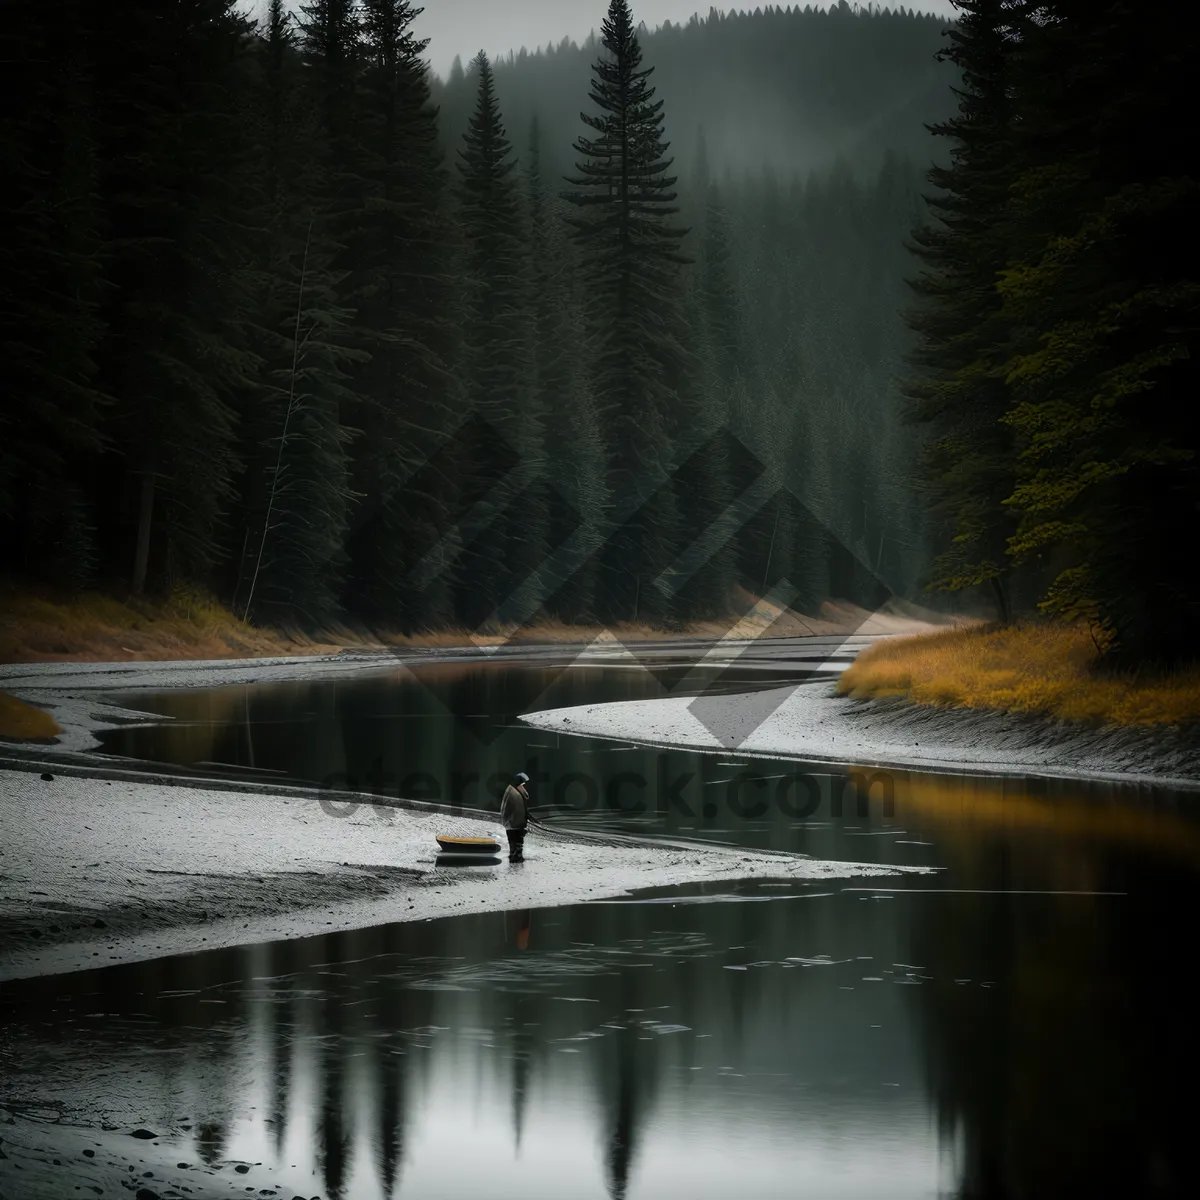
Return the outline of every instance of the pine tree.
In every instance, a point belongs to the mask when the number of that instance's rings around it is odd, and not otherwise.
[[[1016,486],[1009,504],[1022,518],[1010,549],[1019,561],[1049,566],[1052,576],[1043,607],[1059,616],[1090,619],[1110,662],[1170,662],[1195,655],[1193,632],[1200,609],[1189,574],[1180,566],[1180,528],[1200,507],[1200,419],[1194,402],[1200,316],[1200,268],[1192,225],[1199,193],[1191,144],[1174,130],[1171,116],[1190,103],[1189,82],[1200,44],[1186,7],[1178,2],[1145,8],[1114,0],[1088,4],[1063,0],[1041,6],[1023,49],[1018,121],[1021,174],[1014,188],[1015,253],[999,288],[1015,335],[1003,368],[1016,400],[1007,422],[1020,438]]]
[[[97,351],[101,388],[115,399],[106,424],[116,454],[103,466],[106,487],[121,500],[108,507],[102,529],[111,558],[132,565],[132,589],[208,580],[226,542],[223,522],[235,495],[234,482],[240,466],[237,451],[237,396],[259,367],[245,339],[250,283],[242,215],[249,148],[234,100],[245,62],[248,26],[230,0],[206,0],[187,6],[124,0],[98,21],[92,38],[100,172],[110,250],[106,265],[106,336]]]
[[[740,302],[735,289],[729,219],[715,184],[707,173],[707,154],[702,153],[695,176],[701,223],[700,250],[687,310],[687,326],[692,330],[698,369],[690,381],[688,425],[704,451],[687,459],[675,476],[681,542],[693,548],[704,542],[702,568],[681,586],[676,602],[681,616],[707,620],[729,614],[738,561],[733,533],[723,519],[738,490],[729,472],[740,448],[733,440],[733,408],[740,394],[745,361],[740,325]]]
[[[463,563],[459,610],[473,628],[494,615],[508,620],[524,605],[516,594],[537,568],[544,545],[543,501],[539,499],[541,439],[540,417],[531,407],[524,230],[512,148],[503,123],[490,62],[482,51],[471,64],[478,77],[476,106],[459,151],[459,223],[465,247],[464,280],[466,297],[463,342],[467,409],[471,416],[464,468],[481,493],[472,515],[475,529]]]
[[[349,278],[343,295],[355,311],[355,344],[371,358],[353,377],[358,401],[352,419],[362,433],[356,444],[353,485],[365,498],[356,513],[350,543],[352,565],[348,594],[370,620],[409,630],[447,622],[453,614],[449,577],[418,583],[414,575],[423,556],[446,534],[454,501],[455,479],[441,476],[433,490],[428,485],[429,464],[437,460],[459,403],[449,366],[454,357],[453,334],[448,315],[448,233],[444,197],[446,179],[437,142],[437,109],[432,105],[424,56],[427,42],[415,36],[412,26],[421,10],[407,0],[364,0],[360,7],[361,21],[354,146],[356,207],[342,222]]]
[[[542,171],[542,138],[539,118],[535,115],[530,126],[524,172],[528,229],[529,288],[533,318],[534,344],[531,377],[531,388],[539,409],[546,414],[551,411],[558,396],[567,390],[564,381],[571,364],[570,354],[561,334],[564,298],[558,285],[562,280],[564,246],[558,237],[552,198],[547,193]]]
[[[357,108],[356,97],[362,34],[358,4],[353,0],[312,0],[299,6],[303,50],[312,79],[311,86],[324,134],[324,148],[330,178],[326,182],[327,198],[338,198],[343,209],[349,208],[353,200],[356,160],[355,148]]]
[[[689,425],[703,449],[700,455],[689,457],[675,475],[680,539],[692,548],[692,558],[703,541],[703,563],[689,581],[681,582],[677,602],[681,616],[699,620],[722,617],[731,612],[731,598],[737,574],[736,530],[726,527],[725,515],[740,487],[731,477],[732,464],[744,456],[744,448],[734,438],[734,408],[743,396],[744,375],[747,366],[742,328],[742,306],[734,280],[732,236],[728,214],[708,167],[707,143],[702,130],[697,140],[694,192],[700,226],[700,252],[692,277],[686,316],[697,366],[689,391]]]
[[[249,511],[242,567],[247,589],[243,615],[266,615],[277,624],[298,624],[310,629],[322,627],[340,612],[345,559],[344,541],[352,498],[348,483],[348,446],[353,434],[340,423],[339,415],[349,397],[344,366],[350,356],[337,339],[346,326],[347,313],[338,309],[328,273],[315,262],[313,276],[308,274],[310,244],[301,253],[294,317],[287,335],[276,338],[278,352],[291,354],[291,363],[279,362],[267,372],[255,429],[261,437],[257,450],[262,472],[261,509]]]
[[[581,137],[574,145],[580,157],[567,199],[581,210],[573,222],[581,255],[580,269],[587,283],[590,315],[597,343],[591,383],[607,424],[610,494],[632,511],[610,538],[605,552],[598,605],[606,620],[663,619],[670,606],[655,583],[672,562],[676,546],[674,499],[670,489],[671,443],[680,419],[680,391],[688,369],[681,336],[679,269],[687,260],[678,246],[686,231],[671,224],[677,194],[663,137],[663,100],[656,100],[627,1],[610,0],[590,97],[599,112],[580,116],[594,135]]]
[[[529,221],[530,290],[533,316],[534,343],[531,388],[532,405],[543,427],[542,484],[547,510],[542,582],[545,601],[552,615],[569,622],[590,620],[607,508],[604,443],[600,422],[586,379],[587,337],[570,241],[564,235],[560,200],[547,192],[542,172],[540,123],[535,116],[531,125],[525,175]]]
[[[5,347],[5,381],[0,409],[0,554],[13,570],[77,587],[90,581],[98,562],[85,488],[90,473],[86,463],[101,448],[101,397],[96,388],[95,350],[104,332],[100,304],[101,257],[94,120],[90,113],[93,84],[86,49],[86,22],[80,5],[28,7],[12,11],[6,24],[8,72],[22,103],[5,107],[0,117],[0,280],[0,337]]]
[[[702,241],[700,256],[700,290],[703,307],[703,316],[716,386],[726,397],[735,389],[738,380],[748,377],[750,366],[745,348],[745,337],[742,327],[742,303],[736,289],[734,270],[734,251],[729,213],[715,184],[710,183],[705,193]]]
[[[907,384],[914,419],[929,426],[933,434],[925,452],[923,478],[947,544],[934,567],[930,586],[950,590],[989,586],[1003,620],[1010,612],[1008,580],[1011,564],[1006,547],[1013,525],[1003,502],[1012,491],[1014,451],[1011,428],[1003,422],[1011,397],[1002,374],[998,372],[996,346],[1004,340],[996,281],[1008,258],[1007,197],[1014,176],[1013,109],[1014,8],[1021,0],[954,0],[960,16],[944,56],[963,71],[959,113],[931,130],[951,142],[951,162],[931,169],[928,180],[939,190],[928,202],[937,220],[913,233],[914,249],[926,267],[912,285],[922,302],[909,318],[920,340],[911,360],[920,373]]]
[[[310,193],[317,192],[319,128],[303,98],[292,20],[281,0],[271,0],[259,45],[261,71],[258,94],[249,119],[256,120],[261,176],[258,182],[260,267],[257,278],[255,336],[261,371],[244,398],[241,423],[246,468],[242,480],[240,537],[233,542],[238,564],[233,606],[238,613],[313,628],[329,622],[339,612],[345,573],[344,544],[351,501],[346,453],[351,434],[342,424],[342,412],[348,407],[347,372],[359,358],[346,344],[350,313],[338,304],[337,290],[344,277],[329,266],[339,249],[319,231]]]

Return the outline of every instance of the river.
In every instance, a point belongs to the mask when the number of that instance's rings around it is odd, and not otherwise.
[[[103,752],[202,770],[348,786],[473,806],[490,803],[497,773],[528,770],[543,821],[717,840],[838,858],[934,866],[936,874],[888,881],[667,891],[575,907],[461,917],[199,954],[6,986],[0,1000],[8,1038],[22,1045],[8,1089],[76,1121],[164,1126],[181,1164],[246,1163],[246,1191],[354,1200],[412,1197],[986,1197],[1183,1195],[1190,1177],[1198,1033],[1190,976],[1200,828],[1192,796],[1109,785],[847,770],[633,747],[531,730],[516,717],[535,708],[653,696],[678,688],[687,666],[660,663],[654,670],[453,663],[334,681],[128,696],[124,702],[174,719],[105,734]],[[778,687],[783,670],[727,674],[697,687]]]

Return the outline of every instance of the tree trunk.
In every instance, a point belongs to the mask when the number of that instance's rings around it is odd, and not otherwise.
[[[132,582],[133,595],[142,595],[145,590],[150,549],[156,478],[151,463],[142,473],[135,559]]]
[[[1007,588],[1004,580],[998,576],[994,576],[991,581],[992,587],[998,610],[998,618],[1001,624],[1006,625],[1011,622],[1011,608]]]

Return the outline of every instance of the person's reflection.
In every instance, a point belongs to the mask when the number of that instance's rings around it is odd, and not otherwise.
[[[518,926],[516,934],[516,945],[519,950],[527,950],[529,943],[531,924],[531,913],[528,909],[519,914],[518,921]]]

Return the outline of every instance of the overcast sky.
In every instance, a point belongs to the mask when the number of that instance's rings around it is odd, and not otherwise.
[[[593,29],[597,29],[608,7],[608,0],[424,0],[424,12],[415,25],[421,36],[431,39],[427,53],[436,72],[445,77],[456,54],[462,57],[464,64],[481,48],[494,57],[525,47],[529,49],[568,37],[580,42]],[[734,4],[700,0],[632,0],[634,17],[652,29],[666,20],[685,22],[697,11],[707,15],[710,7],[743,9],[759,7],[765,0]],[[903,7],[946,14],[951,11],[950,0],[883,0],[879,7]],[[250,10],[265,9],[264,0],[251,0]],[[771,0],[786,5],[797,0]]]

